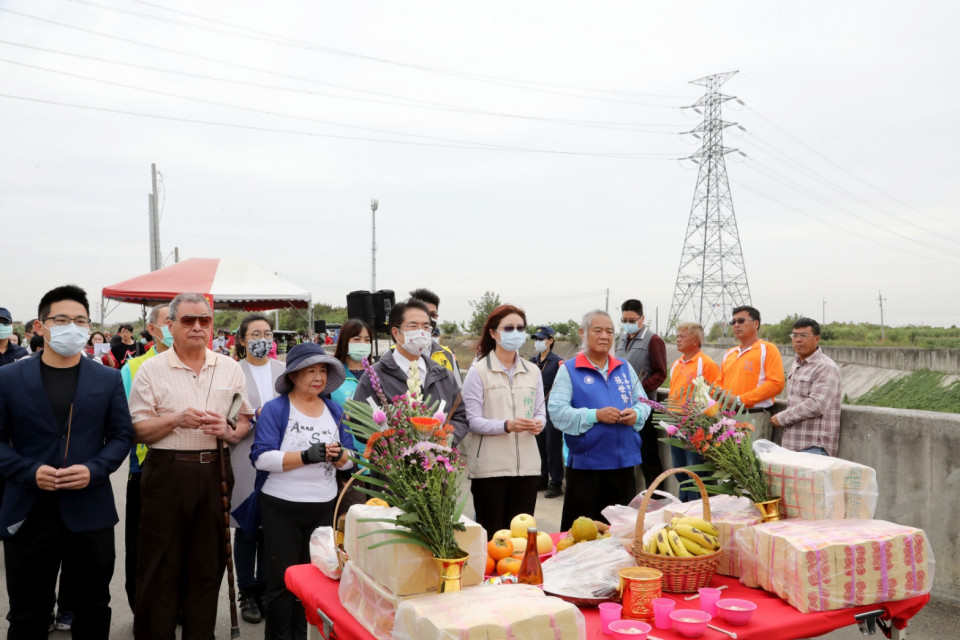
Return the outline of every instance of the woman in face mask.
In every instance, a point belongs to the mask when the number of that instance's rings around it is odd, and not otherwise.
[[[285,371],[284,363],[268,357],[273,344],[272,325],[266,316],[251,313],[242,320],[237,332],[236,351],[240,366],[245,374],[247,395],[258,419],[262,405],[277,396],[274,383]],[[242,619],[249,623],[259,623],[262,619],[262,601],[266,583],[264,563],[264,545],[262,528],[255,531],[244,531],[231,517],[231,525],[235,527],[234,558]],[[240,504],[253,492],[256,472],[251,462],[250,454],[256,431],[256,422],[252,421],[250,432],[243,441],[231,447],[231,460],[235,481],[231,503],[235,507]]]
[[[463,398],[467,413],[469,432],[460,447],[466,455],[476,518],[491,538],[496,531],[509,528],[513,517],[522,513],[534,515],[541,464],[536,437],[543,429],[546,419],[543,385],[540,369],[519,356],[518,351],[526,340],[526,317],[523,310],[513,305],[502,305],[493,311],[486,321],[478,347],[478,358],[467,374],[463,386]]]
[[[364,321],[357,319],[351,319],[342,325],[334,353],[334,357],[342,363],[346,370],[346,378],[344,383],[331,394],[331,398],[341,406],[347,400],[352,398],[359,380],[363,373],[362,360],[371,356],[372,343],[371,339],[372,333],[370,328]]]

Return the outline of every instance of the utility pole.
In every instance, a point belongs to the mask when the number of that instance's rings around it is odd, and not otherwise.
[[[607,288],[606,291],[605,308],[605,312],[609,313],[609,288]]]
[[[705,88],[705,94],[690,108],[702,115],[702,122],[689,133],[703,141],[700,149],[688,158],[700,165],[688,221],[673,299],[668,317],[667,336],[684,317],[697,321],[709,331],[713,322],[721,321],[726,336],[726,322],[730,309],[751,303],[750,293],[725,163],[725,154],[741,151],[723,146],[723,130],[738,123],[723,121],[721,114],[721,104],[737,98],[720,93],[721,86],[738,72],[734,71],[704,77],[690,82]]]
[[[375,220],[378,207],[378,199],[372,199],[370,204],[372,215],[372,236],[371,257],[372,261],[371,278],[371,292],[376,291],[376,224]]]
[[[180,259],[179,254],[179,247],[174,247],[174,261],[175,263],[179,263]]]
[[[150,270],[153,271],[159,270],[162,266],[162,262],[160,246],[159,227],[158,186],[157,172],[155,162],[151,166],[152,191],[148,196],[149,226],[150,258]]]
[[[878,298],[880,309],[881,331],[881,342],[885,342],[885,331],[884,324],[883,307],[883,303],[886,299],[882,297],[881,293],[878,289]]]
[[[825,306],[827,302],[827,300],[824,296],[822,304],[822,319],[821,324],[823,325],[827,324],[825,322]]]

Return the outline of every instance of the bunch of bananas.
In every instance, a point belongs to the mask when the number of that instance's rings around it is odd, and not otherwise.
[[[681,557],[703,556],[714,552],[720,549],[720,544],[718,539],[719,531],[713,524],[701,518],[687,516],[672,518],[670,523],[648,533],[649,538],[644,544],[644,550],[652,554]]]

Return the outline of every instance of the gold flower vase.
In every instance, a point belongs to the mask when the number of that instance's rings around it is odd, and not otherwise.
[[[777,497],[763,502],[755,502],[754,505],[760,512],[762,516],[762,522],[778,521],[781,519],[780,510],[781,497]]]
[[[459,591],[463,588],[461,582],[463,569],[470,556],[468,555],[462,558],[452,559],[433,557],[438,566],[440,578],[438,593],[445,593]]]

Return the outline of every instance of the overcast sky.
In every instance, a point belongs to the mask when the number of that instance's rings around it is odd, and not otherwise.
[[[246,257],[313,291],[314,300],[344,304],[347,291],[370,288],[370,198],[377,198],[377,288],[432,288],[442,297],[441,319],[466,320],[470,302],[489,289],[527,310],[529,323],[567,320],[592,308],[638,296],[665,329],[697,174],[695,164],[678,160],[696,152],[698,140],[680,134],[697,126],[697,114],[679,108],[697,101],[701,89],[688,81],[713,73],[740,70],[723,88],[746,104],[725,104],[724,117],[747,129],[730,129],[724,143],[748,154],[728,158],[728,170],[753,303],[770,322],[795,312],[825,319],[878,322],[881,290],[887,324],[955,324],[960,316],[960,219],[957,215],[960,7],[956,2],[601,2],[371,2],[352,0],[178,0],[1,0],[0,10],[0,218],[3,224],[0,301],[19,320],[30,319],[44,290],[66,282],[79,283],[99,305],[101,288],[149,271],[147,208],[151,162],[163,173],[161,241],[165,257]],[[136,318],[139,308],[122,304],[107,321]]]

